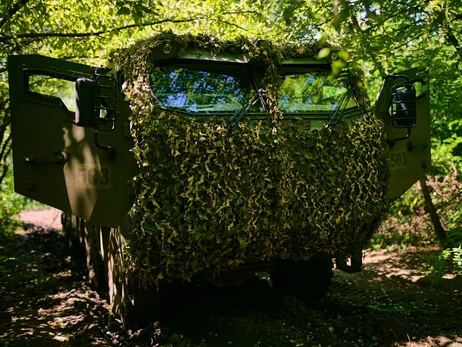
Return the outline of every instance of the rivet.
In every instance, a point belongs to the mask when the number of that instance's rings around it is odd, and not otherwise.
[[[26,189],[31,191],[35,191],[37,186],[36,182],[32,180],[31,180],[26,183]]]

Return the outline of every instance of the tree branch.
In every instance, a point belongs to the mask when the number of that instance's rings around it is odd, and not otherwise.
[[[365,30],[361,26],[358,21],[350,4],[344,0],[343,1],[342,5],[346,8],[343,10],[348,12],[347,13],[351,22],[347,27],[347,31],[348,29],[353,36],[356,33],[363,39],[364,45],[369,51],[373,51],[370,42],[368,38],[365,34]],[[371,55],[371,59],[375,67],[379,72],[381,76],[385,75],[385,70],[381,60],[375,55]]]
[[[14,3],[6,12],[8,13],[2,18],[0,18],[0,29],[5,25],[8,20],[9,19],[15,15],[21,8],[27,4],[30,0],[20,0],[16,3]]]
[[[0,159],[2,162],[5,161],[6,158],[6,154],[9,153],[10,144],[11,140],[11,134],[9,134],[9,135],[3,144],[2,148],[0,152]]]
[[[242,11],[226,11],[221,14],[226,15],[244,14],[257,14],[257,15],[261,14],[260,12],[253,10],[244,10]]]
[[[442,226],[441,222],[435,207],[432,201],[426,182],[426,178],[424,177],[419,180],[425,200],[426,206],[432,222],[437,238],[442,246],[446,238],[446,232]]]
[[[229,21],[220,20],[217,22],[223,23],[230,26],[233,26],[244,31],[248,31],[247,29],[238,25],[239,24],[229,22]]]
[[[400,9],[400,11],[396,11],[390,14],[387,14],[387,16],[383,15],[380,16],[380,20],[375,21],[374,25],[369,25],[365,32],[371,32],[376,29],[385,24],[389,20],[398,18],[399,16],[411,13],[422,13],[422,9],[418,6],[413,6],[415,7],[405,7]],[[424,23],[427,21],[424,19],[419,19],[421,20],[416,20],[409,25],[415,25],[415,23]]]
[[[397,45],[396,46],[392,46],[394,51],[400,48],[409,44],[409,42],[411,42],[419,38],[423,35],[424,35],[424,32],[418,32],[418,34],[405,40],[403,43],[403,41],[399,42],[400,41],[395,41]]]
[[[3,42],[14,39],[35,38],[46,38],[51,37],[55,38],[59,37],[80,38],[92,37],[96,36],[100,36],[114,32],[134,28],[144,27],[156,25],[168,22],[169,23],[185,23],[194,21],[200,19],[207,18],[204,16],[194,18],[186,19],[164,19],[157,21],[140,24],[131,24],[106,30],[97,31],[93,32],[79,33],[58,33],[54,32],[44,33],[29,33],[14,35],[6,35],[0,36],[0,42]]]
[[[8,141],[7,139],[4,143],[5,134],[7,133],[6,131],[10,123],[9,108],[8,104],[9,100],[5,97],[6,98],[0,98],[0,116],[3,112],[3,117],[0,118],[0,144],[9,142]],[[3,161],[3,158],[0,154],[0,162]]]
[[[9,164],[5,161],[2,166],[2,172],[0,176],[0,184],[2,183],[6,176],[9,168]],[[10,146],[7,152],[5,157],[7,157],[11,152],[11,146]]]

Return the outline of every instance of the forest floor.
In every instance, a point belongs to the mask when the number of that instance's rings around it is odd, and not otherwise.
[[[448,267],[436,249],[421,248],[390,252],[367,252],[362,273],[349,274],[336,270],[328,296],[320,301],[307,305],[292,297],[283,297],[276,293],[266,281],[256,280],[234,289],[209,291],[193,290],[187,301],[182,297],[170,297],[164,306],[168,308],[160,321],[143,328],[123,328],[110,313],[104,293],[98,293],[88,286],[82,264],[75,264],[69,255],[60,226],[59,213],[54,210],[22,213],[21,218],[24,224],[11,241],[0,240],[0,346],[133,346],[212,347],[233,346],[246,347],[263,346],[268,347],[297,346],[462,346],[462,279],[446,271]]]

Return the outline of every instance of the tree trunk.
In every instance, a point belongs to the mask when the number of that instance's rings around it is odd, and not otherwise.
[[[442,246],[446,236],[446,232],[442,226],[438,215],[435,207],[432,201],[425,178],[419,180],[425,200],[427,210],[430,215],[431,220],[434,227],[435,233]]]

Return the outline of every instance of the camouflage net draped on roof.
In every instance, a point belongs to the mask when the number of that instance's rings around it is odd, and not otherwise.
[[[279,259],[306,260],[318,253],[348,254],[365,246],[378,222],[387,210],[385,198],[388,177],[381,123],[369,111],[351,123],[341,122],[335,126],[311,130],[308,120],[282,121],[283,115],[276,102],[278,78],[275,67],[281,59],[299,56],[314,56],[318,49],[315,45],[293,45],[273,46],[267,43],[258,45],[252,40],[241,38],[231,42],[221,42],[211,37],[176,36],[169,33],[140,42],[128,49],[114,52],[113,57],[125,75],[124,93],[132,109],[133,135],[136,143],[133,151],[139,166],[139,173],[135,179],[137,198],[133,210],[128,271],[141,281],[154,282],[178,278],[189,279],[201,271],[217,271],[247,263]],[[174,112],[162,109],[153,104],[149,81],[152,65],[149,54],[167,38],[186,48],[189,44],[208,49],[214,54],[223,51],[249,54],[267,65],[266,82],[269,107],[267,119],[261,120],[242,119],[234,130],[227,128],[222,118],[185,117]]]

